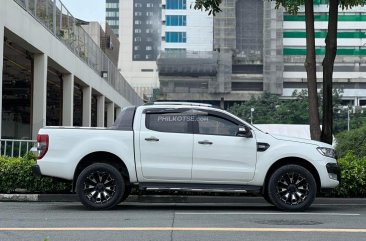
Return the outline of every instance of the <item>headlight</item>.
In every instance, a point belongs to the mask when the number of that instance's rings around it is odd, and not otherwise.
[[[332,158],[336,158],[336,152],[335,150],[331,148],[321,147],[317,147],[317,149],[319,152],[321,154],[328,157]]]

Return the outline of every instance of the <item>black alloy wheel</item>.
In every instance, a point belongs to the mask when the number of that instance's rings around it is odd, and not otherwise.
[[[76,187],[77,185],[77,192],[80,200],[84,206],[90,209],[109,209],[114,207],[118,204],[122,197],[125,191],[125,186],[123,178],[120,172],[114,167],[108,164],[102,163],[96,163],[89,166],[82,171],[77,180]]]
[[[280,168],[274,172],[270,178],[268,186],[268,196],[272,203],[278,208],[285,211],[303,211],[310,207],[314,200],[316,195],[317,189],[316,182],[312,174],[305,168],[301,166],[297,165],[287,165]]]

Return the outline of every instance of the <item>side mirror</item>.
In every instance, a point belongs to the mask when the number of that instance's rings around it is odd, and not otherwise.
[[[238,130],[236,135],[241,137],[252,138],[253,136],[250,128],[246,126],[240,126],[239,125]]]

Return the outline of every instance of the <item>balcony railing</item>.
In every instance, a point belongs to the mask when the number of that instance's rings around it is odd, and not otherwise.
[[[5,139],[0,139],[0,155],[7,156],[15,157],[19,157],[23,156],[30,151],[30,150],[34,145],[37,142],[34,140],[23,140]]]
[[[77,56],[91,68],[100,76],[102,73],[107,72],[109,76],[104,78],[106,82],[110,85],[133,105],[140,105],[143,103],[141,99],[120,73],[117,68],[80,25],[83,21],[75,19],[60,0],[13,0],[22,7],[63,43]]]

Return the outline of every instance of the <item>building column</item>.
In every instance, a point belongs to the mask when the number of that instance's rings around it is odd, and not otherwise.
[[[105,107],[105,96],[98,96],[97,99],[97,127],[104,127],[104,123]]]
[[[3,52],[4,46],[4,27],[2,26],[0,26],[0,137],[1,139],[2,123],[2,95],[3,89],[2,91],[3,81],[3,58],[4,50]]]
[[[63,102],[62,109],[63,107],[62,114],[62,125],[65,126],[73,126],[73,110],[74,90],[74,75],[72,74],[66,74],[64,75],[63,76]]]
[[[47,55],[43,54],[36,54],[34,56],[33,79],[33,102],[32,107],[33,105],[32,116],[32,139],[35,140],[37,136],[38,130],[46,125],[46,118],[47,96],[47,75],[48,59]]]
[[[113,103],[108,103],[107,106],[107,127],[111,127],[113,125],[115,117],[114,116],[114,103],[112,102]]]
[[[92,92],[92,88],[89,86],[82,88],[83,95],[82,112],[82,126],[85,127],[90,127],[91,125],[91,104]]]

